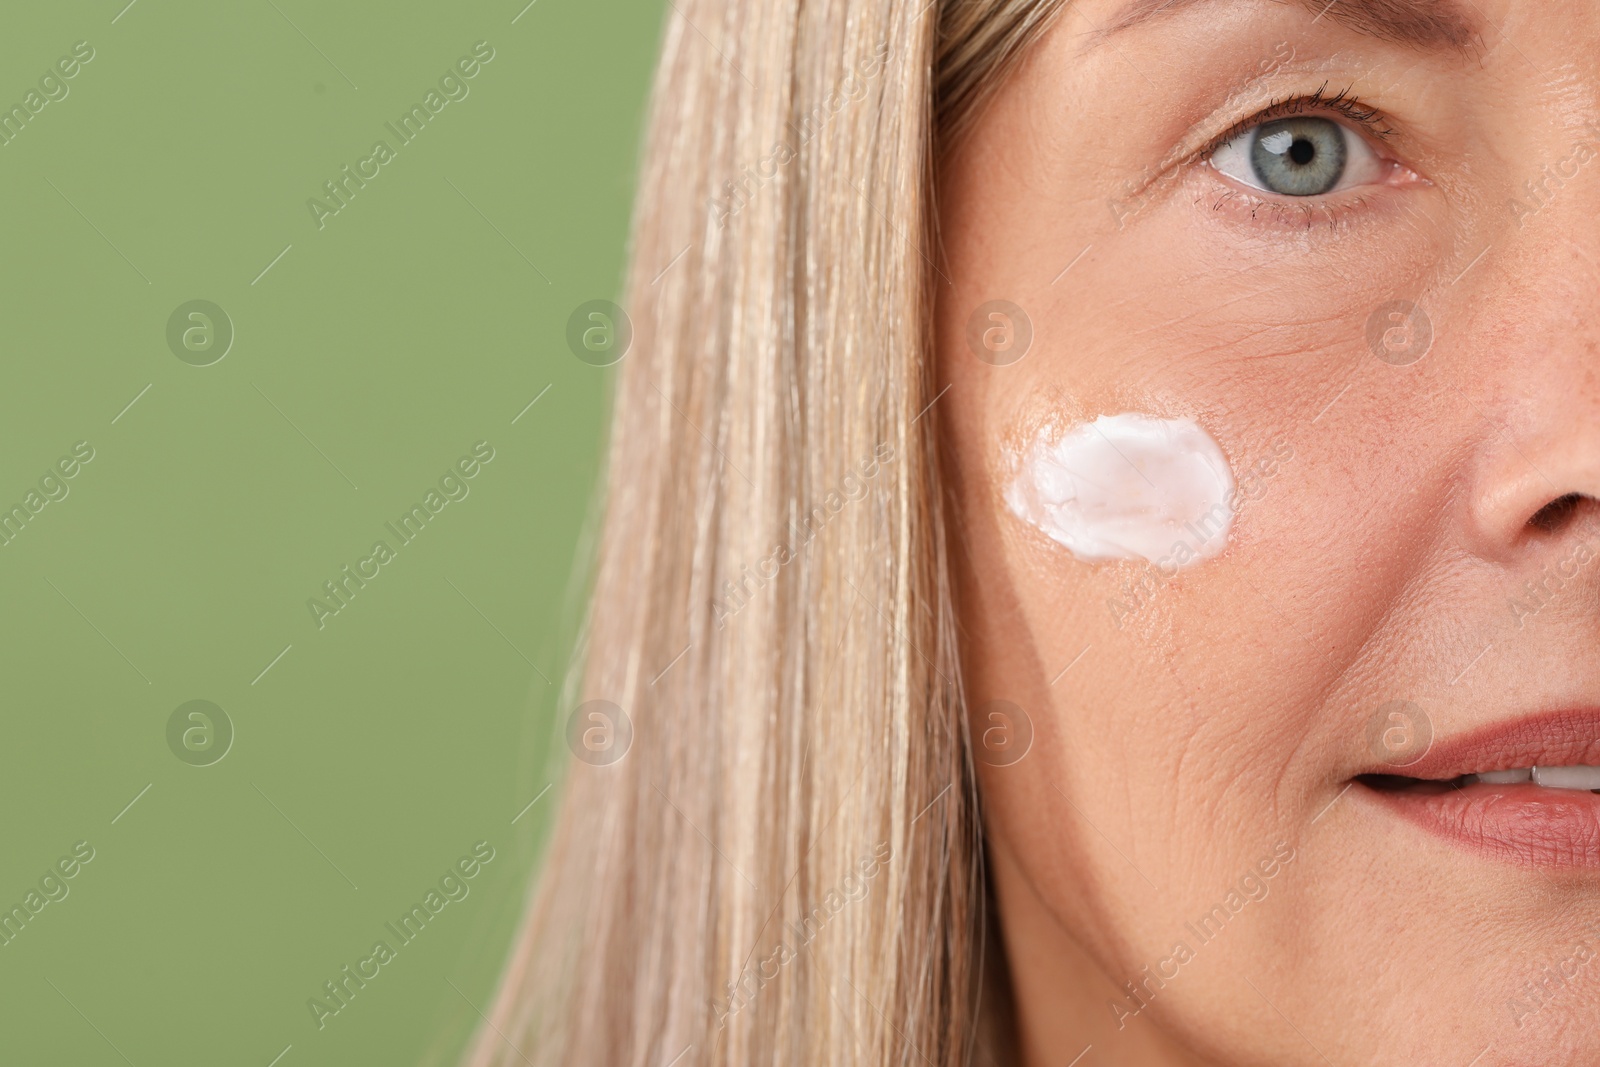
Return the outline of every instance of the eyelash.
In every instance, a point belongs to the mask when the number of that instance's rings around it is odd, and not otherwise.
[[[1223,144],[1254,127],[1273,120],[1299,114],[1332,112],[1340,115],[1381,141],[1387,139],[1393,132],[1376,109],[1366,106],[1348,87],[1331,96],[1326,95],[1327,83],[1311,94],[1281,98],[1270,103],[1266,108],[1246,119],[1236,123],[1211,141],[1195,155],[1195,159],[1208,158]]]

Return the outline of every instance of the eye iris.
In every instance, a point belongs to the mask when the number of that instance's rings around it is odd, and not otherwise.
[[[1278,120],[1261,124],[1251,144],[1250,155],[1253,170],[1264,187],[1281,195],[1308,196],[1323,194],[1336,187],[1345,167],[1348,154],[1342,128],[1329,119],[1311,117]]]

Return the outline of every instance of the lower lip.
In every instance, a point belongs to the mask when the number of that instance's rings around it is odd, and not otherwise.
[[[1600,795],[1585,791],[1552,789],[1531,785],[1490,785],[1479,783],[1442,793],[1392,792],[1368,788],[1369,794],[1404,818],[1462,848],[1487,854],[1520,866],[1600,869]]]

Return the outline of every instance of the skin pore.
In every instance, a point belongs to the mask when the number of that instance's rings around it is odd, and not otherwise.
[[[996,725],[984,704],[1009,700],[1032,726],[1027,755],[980,765],[987,843],[1026,1065],[1595,1064],[1600,1054],[1600,832],[1557,835],[1548,849],[1473,847],[1405,816],[1370,776],[1394,770],[1374,742],[1394,723],[1430,735],[1437,751],[1485,728],[1600,705],[1600,568],[1584,547],[1600,544],[1600,127],[1600,7],[1515,0],[1336,0],[1335,7],[1268,0],[1072,2],[996,95],[940,171],[939,373],[974,738]],[[1037,437],[1124,412],[1194,420],[1221,444],[1242,491],[1225,552],[1191,567],[1081,561],[1006,508],[1016,455]],[[1341,126],[1348,179],[1326,193],[1296,196],[1250,186],[1250,130],[1286,118],[1330,154]],[[1011,302],[1031,323],[1031,347],[1014,363],[984,357],[968,342],[971,316],[990,301]]]

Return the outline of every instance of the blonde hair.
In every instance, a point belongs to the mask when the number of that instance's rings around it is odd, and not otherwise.
[[[636,333],[615,381],[604,518],[577,688],[562,707],[597,698],[619,705],[632,724],[631,745],[616,763],[570,765],[552,840],[494,1005],[467,1059],[472,1065],[967,1064],[977,1042],[986,921],[981,832],[963,701],[942,511],[930,322],[935,286],[944,284],[932,217],[934,165],[1062,0],[821,0],[673,0],[654,86],[625,303]]]

